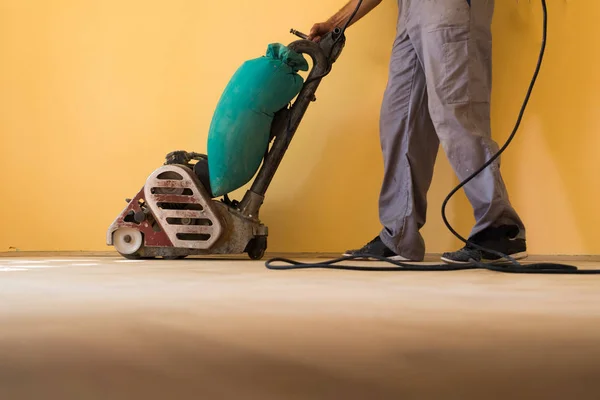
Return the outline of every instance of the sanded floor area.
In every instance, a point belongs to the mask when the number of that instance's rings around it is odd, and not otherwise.
[[[268,271],[263,262],[214,260],[149,261],[131,262],[115,257],[19,258],[4,257],[0,259],[0,399],[81,399],[436,399],[600,399],[600,276],[509,275],[483,271],[424,273],[420,272]],[[582,268],[600,268],[600,264],[581,262]]]

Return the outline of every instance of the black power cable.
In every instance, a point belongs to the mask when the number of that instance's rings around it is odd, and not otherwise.
[[[342,29],[341,33],[338,38],[338,39],[343,36],[347,28],[358,12],[362,4],[363,0],[359,0],[357,5],[355,9],[348,20],[346,22]],[[337,39],[336,42],[337,44]]]
[[[364,255],[360,256],[350,256],[314,263],[305,263],[284,258],[274,258],[266,262],[267,269],[276,270],[311,269],[330,269],[356,271],[387,272],[402,271],[412,271],[433,272],[470,270],[481,269],[505,273],[536,274],[567,274],[590,275],[600,274],[600,270],[579,270],[576,266],[554,263],[533,263],[526,266],[519,265],[515,266],[511,264],[505,266],[474,262],[467,264],[454,265],[448,264],[413,264],[404,262],[394,261],[383,257],[371,255]],[[395,265],[392,267],[387,267],[383,266],[379,267],[342,265],[337,265],[342,262],[347,261],[364,259],[365,257]],[[273,265],[278,262],[289,265]]]
[[[395,261],[386,258],[368,254],[342,257],[317,263],[304,263],[284,258],[273,258],[265,263],[266,267],[273,270],[310,269],[319,268],[359,271],[452,271],[482,269],[498,272],[509,273],[536,274],[600,274],[600,270],[579,270],[576,266],[554,263],[534,263],[524,266],[508,255],[477,245],[462,237],[451,225],[446,216],[446,208],[449,201],[457,192],[494,162],[508,147],[514,138],[520,126],[524,114],[540,71],[546,48],[547,34],[547,22],[548,18],[546,0],[541,0],[543,15],[543,31],[542,44],[535,71],[513,130],[506,142],[494,156],[451,191],[445,199],[442,206],[442,218],[449,231],[467,245],[486,253],[492,254],[508,261],[508,265],[496,265],[470,260],[470,263],[458,265],[442,264],[429,265],[417,264]],[[382,261],[394,265],[394,267],[374,267],[337,265],[342,262],[353,260],[362,260],[366,258]],[[360,0],[354,12],[343,28],[342,34],[358,11],[363,0]],[[288,264],[276,266],[277,262]]]

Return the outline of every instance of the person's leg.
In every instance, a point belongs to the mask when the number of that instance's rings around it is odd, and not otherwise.
[[[491,82],[491,25],[494,7],[494,0],[475,1],[469,4],[468,0],[438,0],[418,1],[412,0],[408,29],[416,43],[415,47],[423,61],[428,87],[430,113],[443,148],[458,178],[462,181],[478,169],[498,151],[498,146],[491,137],[490,114]],[[525,227],[511,204],[500,171],[499,159],[464,187],[467,196],[473,208],[476,221],[470,236],[474,240],[484,241],[498,251],[507,252],[519,257],[525,255]],[[444,254],[444,261],[463,262],[472,257],[482,257],[467,248],[457,252]]]
[[[426,222],[427,192],[430,186],[439,145],[439,141],[429,114],[425,75],[414,48],[405,28],[406,11],[402,6],[405,0],[400,2],[400,16],[397,35],[392,52],[388,81],[381,109],[380,124],[380,139],[384,162],[384,177],[381,189],[379,203],[380,219],[383,229],[378,237],[361,249],[349,251],[345,254],[365,253],[388,257],[398,260],[420,261],[424,258],[425,248],[423,239],[419,231]]]

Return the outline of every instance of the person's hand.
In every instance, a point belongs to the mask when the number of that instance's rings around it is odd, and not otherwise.
[[[323,36],[332,31],[333,31],[334,27],[331,23],[327,22],[322,22],[324,23],[318,23],[314,25],[310,31],[308,39],[315,42],[319,42]]]

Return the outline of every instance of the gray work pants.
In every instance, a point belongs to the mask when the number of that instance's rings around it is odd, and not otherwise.
[[[458,179],[463,180],[484,164],[498,150],[498,146],[491,138],[490,114],[491,76],[491,24],[495,0],[472,0],[470,6],[467,0],[399,0],[399,15],[397,33],[392,52],[388,82],[381,110],[380,135],[385,171],[379,202],[382,227],[380,237],[386,245],[400,255],[412,260],[420,260],[424,257],[425,247],[420,231],[426,221],[427,193],[431,183],[438,150],[440,143]],[[506,224],[519,226],[521,238],[526,234],[523,223],[511,205],[499,168],[499,159],[463,188],[473,208],[476,223],[470,235],[487,228]]]

